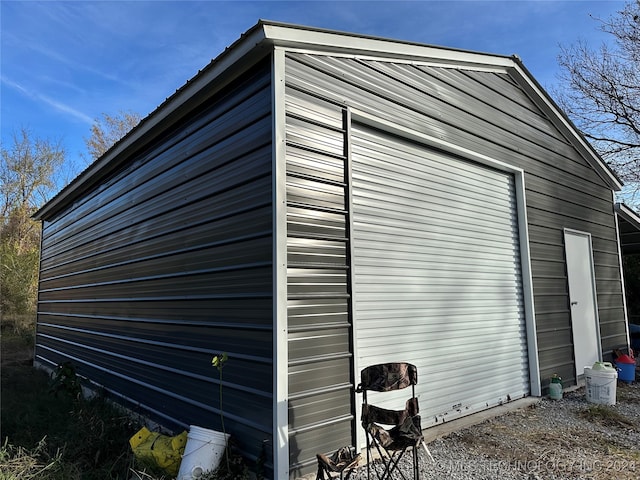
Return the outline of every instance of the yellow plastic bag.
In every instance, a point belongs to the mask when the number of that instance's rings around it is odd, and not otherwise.
[[[163,469],[169,474],[175,477],[178,473],[187,440],[188,431],[184,431],[180,434],[172,437],[149,431],[146,427],[142,427],[135,435],[130,438],[129,442],[135,456],[139,459],[153,462]]]

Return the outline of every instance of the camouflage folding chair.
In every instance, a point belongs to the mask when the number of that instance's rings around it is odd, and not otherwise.
[[[318,468],[316,480],[331,480],[338,477],[342,480],[347,480],[356,469],[360,459],[360,453],[356,453],[356,448],[350,447],[343,447],[336,451],[330,457],[323,454],[317,454]]]
[[[412,476],[415,480],[419,480],[418,453],[419,445],[424,445],[428,455],[430,456],[423,439],[419,413],[418,400],[415,395],[415,386],[417,382],[417,369],[414,365],[407,363],[390,363],[370,366],[361,371],[361,382],[358,386],[356,392],[363,394],[362,417],[362,425],[366,433],[367,465],[367,478],[370,479],[371,461],[371,451],[374,447],[384,465],[383,472],[375,471],[379,480],[388,480],[399,477],[406,480],[405,474],[398,467],[400,461],[405,453],[411,453],[413,462]],[[404,410],[389,410],[372,405],[368,402],[367,391],[388,392],[403,389],[411,386],[412,396],[406,402]]]

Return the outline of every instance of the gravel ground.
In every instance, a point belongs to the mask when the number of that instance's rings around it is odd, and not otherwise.
[[[595,405],[586,401],[583,387],[565,394],[562,400],[555,401],[546,398],[528,407],[511,412],[439,438],[428,445],[435,462],[430,462],[424,451],[420,452],[421,479],[532,480],[581,479],[625,480],[640,479],[640,384],[627,385],[618,381],[616,406]],[[361,466],[350,478],[354,480],[366,480],[366,466]],[[402,469],[411,468],[406,461]]]

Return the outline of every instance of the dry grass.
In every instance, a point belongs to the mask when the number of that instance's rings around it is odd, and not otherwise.
[[[634,427],[637,422],[633,419],[628,418],[608,405],[597,404],[593,404],[580,411],[578,415],[588,421],[611,427],[619,427],[623,428],[628,427]]]
[[[63,389],[54,394],[51,390],[51,380],[47,374],[31,366],[33,359],[33,319],[24,318],[3,319],[1,341],[2,354],[1,385],[2,408],[0,423],[2,430],[0,438],[0,480],[129,480],[134,474],[145,480],[163,478],[156,472],[146,473],[150,469],[138,465],[129,447],[128,440],[141,427],[124,412],[106,399],[100,396],[87,400]]]

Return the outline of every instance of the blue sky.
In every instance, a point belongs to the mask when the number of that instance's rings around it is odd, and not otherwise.
[[[598,30],[598,22],[591,17],[607,18],[623,8],[625,2],[612,0],[602,1],[384,1],[326,2],[288,1],[95,1],[45,2],[0,0],[1,61],[0,68],[0,125],[3,145],[8,145],[14,132],[25,126],[37,137],[59,140],[65,146],[70,162],[80,166],[80,155],[86,152],[84,138],[89,136],[92,122],[103,113],[131,110],[146,116],[161,103],[261,18],[469,50],[508,55],[517,54],[540,83],[549,90],[557,83],[559,45],[568,45],[582,39],[595,47],[609,37]]]

